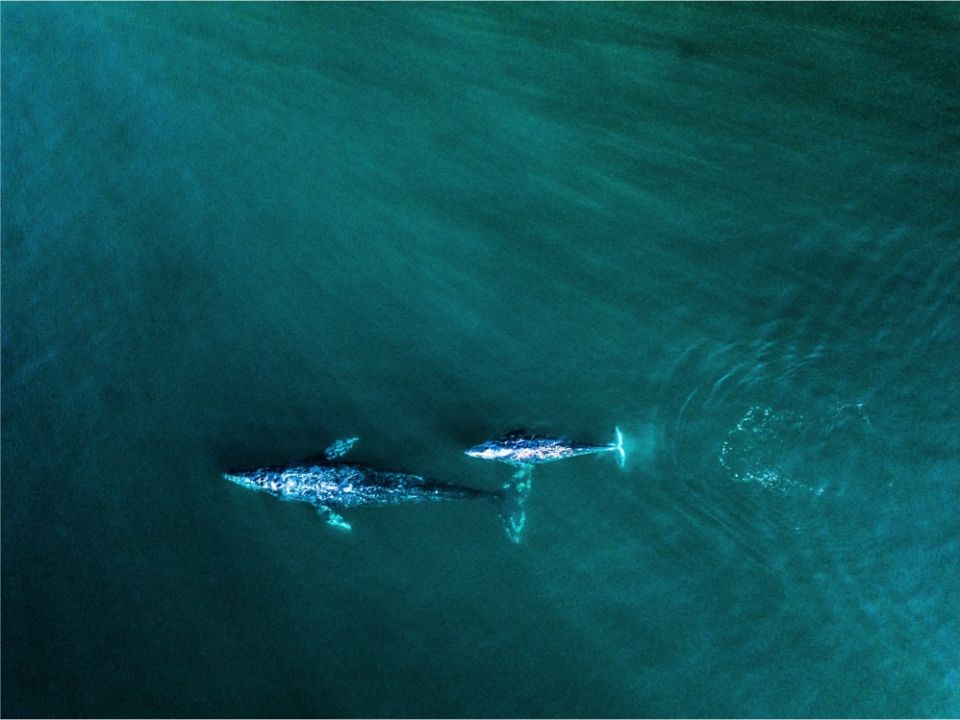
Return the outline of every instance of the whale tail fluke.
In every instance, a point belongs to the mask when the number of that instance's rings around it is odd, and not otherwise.
[[[619,428],[620,427],[615,427],[615,440],[612,446],[617,455],[617,463],[620,468],[624,468],[625,464],[625,453],[623,445],[623,436]]]
[[[532,483],[531,478],[532,468],[528,466],[522,468],[515,473],[509,482],[504,485],[499,496],[499,512],[507,536],[514,542],[519,544],[525,524],[526,516],[525,505]]]

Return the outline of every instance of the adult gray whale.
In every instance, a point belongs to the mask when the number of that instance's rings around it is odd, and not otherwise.
[[[560,439],[534,436],[521,429],[512,431],[502,438],[485,442],[466,450],[465,454],[471,457],[502,462],[517,467],[525,467],[582,455],[614,452],[620,467],[624,467],[625,459],[622,433],[616,427],[614,442],[603,445],[570,442]]]
[[[352,526],[336,511],[364,505],[385,505],[459,499],[481,499],[493,502],[497,507],[506,533],[512,541],[519,542],[525,522],[525,501],[530,488],[529,476],[519,473],[499,491],[488,491],[427,479],[417,475],[381,470],[363,465],[343,463],[337,460],[350,450],[358,438],[337,441],[325,451],[324,462],[305,462],[283,467],[267,467],[244,471],[231,471],[224,474],[224,478],[248,489],[269,494],[282,500],[307,503],[316,507],[318,513],[329,525],[348,531]]]

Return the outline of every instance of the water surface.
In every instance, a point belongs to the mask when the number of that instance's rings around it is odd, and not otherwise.
[[[586,5],[4,4],[2,8],[2,587],[3,713],[30,716],[936,716],[960,714],[960,458],[960,219],[960,15],[955,5]],[[607,456],[538,467],[523,543],[508,543],[491,508],[466,503],[352,511],[353,534],[332,533],[309,509],[250,494],[218,477],[228,467],[292,461],[356,433],[358,461],[493,489],[511,471],[462,456],[463,448],[518,425],[601,443],[620,425],[629,439],[626,471]]]

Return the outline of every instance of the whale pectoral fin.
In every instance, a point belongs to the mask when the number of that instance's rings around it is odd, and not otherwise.
[[[324,453],[325,456],[329,461],[343,456],[358,442],[359,438],[357,437],[350,437],[352,438],[339,439],[326,449]]]
[[[516,543],[520,542],[526,519],[525,503],[530,491],[532,483],[532,466],[526,466],[518,470],[507,483],[503,485],[501,493],[498,495],[500,515],[506,532],[510,540]]]
[[[519,466],[518,470],[513,475],[508,485],[511,484],[524,484],[528,490],[532,482],[532,476],[533,466],[528,464]]]
[[[321,518],[329,525],[345,531],[350,531],[353,527],[340,515],[327,506],[318,506],[317,511]]]

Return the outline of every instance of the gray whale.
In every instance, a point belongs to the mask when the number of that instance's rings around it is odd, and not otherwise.
[[[322,461],[302,463],[279,467],[268,467],[224,473],[223,478],[248,489],[269,494],[282,500],[312,504],[328,524],[343,530],[351,530],[351,525],[337,511],[365,505],[391,505],[449,500],[485,500],[494,504],[498,510],[506,533],[512,541],[519,542],[525,523],[525,501],[530,488],[529,474],[519,473],[499,491],[489,491],[428,479],[418,475],[383,470],[359,464],[338,462],[338,458],[346,454],[356,442],[357,438],[338,441],[328,448]]]

